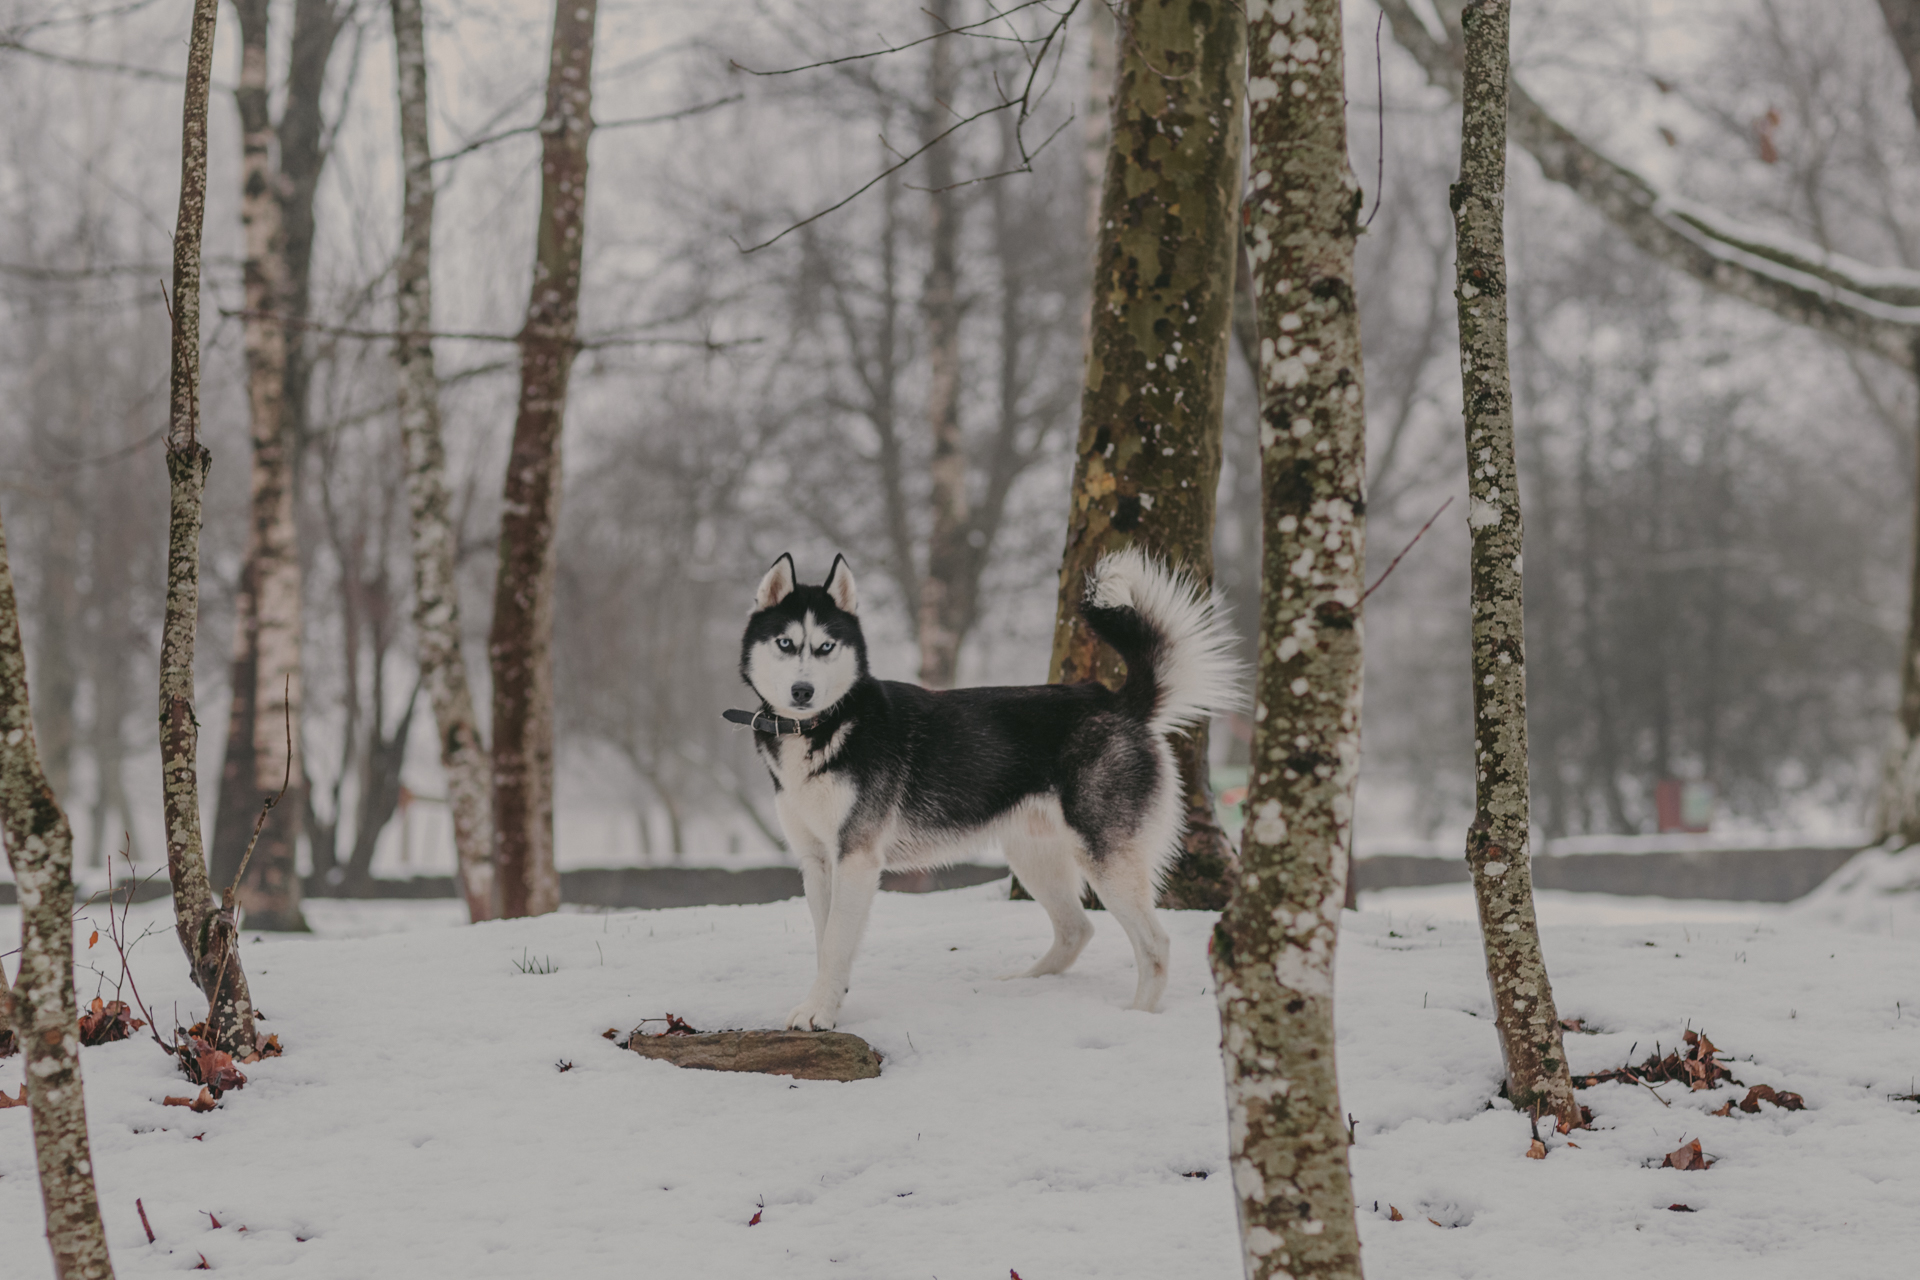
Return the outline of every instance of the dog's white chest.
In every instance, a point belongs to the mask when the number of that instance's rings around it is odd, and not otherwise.
[[[855,789],[838,772],[819,772],[838,746],[839,736],[823,749],[809,753],[807,740],[799,737],[781,738],[772,768],[780,784],[777,806],[784,825],[797,826],[808,835],[831,848],[836,845],[838,834],[855,799]]]

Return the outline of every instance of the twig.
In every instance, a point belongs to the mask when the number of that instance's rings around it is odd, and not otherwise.
[[[1381,36],[1386,14],[1383,8],[1377,17],[1375,39],[1378,137],[1377,142],[1377,171],[1375,204],[1362,224],[1363,229],[1369,226],[1380,209],[1384,190],[1384,86],[1381,49]]]
[[[668,122],[700,115],[744,99],[744,93],[736,93],[725,97],[667,113],[594,123],[596,131]],[[514,127],[484,136],[449,153],[431,158],[430,165],[449,162],[508,138],[541,132],[546,128],[546,121],[542,120],[533,124]]]
[[[138,1214],[148,1240],[150,1244],[156,1242],[156,1237],[145,1213],[142,1199],[136,1198],[136,1205]]]
[[[1393,559],[1372,585],[1368,587],[1361,597],[1362,603],[1382,584],[1412,548],[1431,527],[1450,505],[1452,500],[1451,495]]]
[[[1044,4],[1046,0],[1028,0],[973,24],[947,28],[905,43],[866,52],[773,71],[755,70],[730,59],[729,64],[732,69],[757,77],[776,77],[845,64],[900,52],[952,35],[965,34],[1001,21],[1023,10]],[[1013,40],[1024,45],[1028,42],[1016,35]]]

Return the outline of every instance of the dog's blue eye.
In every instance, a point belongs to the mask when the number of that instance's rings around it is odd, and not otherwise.
[[[823,657],[830,653],[835,647],[834,642],[826,642],[816,648],[815,652],[817,656]]]
[[[795,647],[791,639],[785,637],[781,637],[776,640],[777,648],[784,653],[790,653],[794,651]]]

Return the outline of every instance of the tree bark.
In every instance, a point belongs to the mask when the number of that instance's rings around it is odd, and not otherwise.
[[[923,299],[929,355],[929,427],[932,441],[930,502],[933,518],[919,603],[920,682],[931,689],[951,688],[956,678],[959,646],[972,611],[969,588],[977,583],[977,570],[969,572],[976,548],[970,547],[966,452],[960,424],[960,301],[957,290],[961,203],[954,186],[954,145],[950,140],[933,145],[926,153],[930,262]],[[957,90],[952,39],[940,38],[929,43],[928,101],[920,116],[923,143],[934,139],[950,125]],[[934,32],[952,28],[956,0],[932,0],[927,11]]]
[[[25,1078],[48,1240],[57,1277],[110,1277],[112,1273],[92,1170],[80,1066],[73,974],[73,846],[71,828],[43,771],[33,728],[17,604],[6,553],[4,527],[0,525],[0,823],[17,886],[23,925],[18,980],[10,998],[0,975],[0,1000],[11,1004],[25,1050]]]
[[[1473,878],[1509,1095],[1516,1108],[1553,1113],[1565,1125],[1580,1123],[1538,931],[1531,882],[1522,573],[1522,515],[1518,487],[1507,338],[1507,296],[1503,225],[1505,181],[1509,12],[1507,0],[1475,0],[1464,9],[1465,51],[1461,170],[1450,196],[1456,223],[1456,271],[1468,480],[1477,813],[1465,846]]]
[[[239,1059],[254,1049],[254,1020],[248,983],[239,957],[232,902],[216,904],[210,889],[202,844],[197,767],[198,724],[194,712],[193,664],[198,608],[199,541],[205,480],[211,456],[198,439],[200,367],[200,266],[207,172],[207,101],[217,0],[197,0],[184,103],[181,192],[174,243],[170,404],[166,451],[171,493],[166,607],[160,649],[160,742],[167,855],[177,933],[196,984],[208,998],[208,1041]]]
[[[1287,9],[1265,5],[1250,22],[1248,98],[1251,106],[1250,249],[1259,315],[1263,569],[1247,831],[1235,895],[1214,932],[1211,956],[1223,1026],[1230,1151],[1248,1277],[1360,1277],[1359,1245],[1335,1064],[1333,981],[1353,797],[1360,752],[1365,492],[1363,376],[1353,263],[1361,196],[1347,159],[1340,0],[1302,0]]]
[[[449,493],[432,342],[431,257],[434,192],[429,135],[427,64],[422,0],[392,0],[404,188],[401,250],[396,265],[397,338],[393,350],[399,390],[399,422],[406,452],[413,548],[414,588],[413,618],[421,679],[433,709],[447,788],[461,885],[472,922],[489,919],[494,913],[493,818],[488,756],[477,727],[473,696],[463,654],[457,561],[458,536]]]
[[[273,166],[274,131],[269,112],[268,0],[235,0],[241,35],[241,72],[235,95],[242,126],[242,220],[245,236],[246,349],[251,452],[249,537],[237,595],[229,735],[215,830],[213,876],[224,885],[238,872],[262,798],[279,793],[285,778],[301,776],[297,724],[300,708],[301,575],[294,510],[293,448],[285,417],[289,338],[284,316],[290,292],[283,201],[287,184]],[[269,815],[238,893],[250,925],[266,930],[305,930],[295,858],[302,800],[295,795]]]
[[[543,184],[531,298],[521,338],[521,392],[505,487],[494,615],[489,640],[493,688],[493,805],[499,914],[510,917],[551,912],[559,906],[559,883],[553,860],[553,693],[551,649],[561,430],[577,325],[591,121],[591,75],[597,0],[557,0],[543,124]]]
[[[1915,483],[1916,507],[1909,584],[1909,614],[1902,652],[1901,694],[1892,741],[1884,759],[1882,784],[1876,812],[1876,840],[1896,838],[1904,845],[1920,842],[1920,483]],[[1916,123],[1920,125],[1920,0],[1880,0],[1880,7],[1892,39],[1909,74],[1909,99]],[[1920,331],[1913,336],[1913,369],[1920,374]]]
[[[1112,101],[1105,179],[1101,196],[1087,367],[1050,673],[1052,682],[1120,681],[1121,665],[1085,625],[1078,612],[1086,577],[1103,554],[1139,543],[1211,585],[1215,509],[1233,304],[1241,158],[1245,17],[1239,6],[1194,6],[1182,0],[1133,0],[1120,15],[1118,79]],[[1203,726],[1174,741],[1187,808],[1182,852],[1169,873],[1163,901],[1169,906],[1218,909],[1226,904],[1237,860],[1216,819],[1207,772],[1207,732]]]

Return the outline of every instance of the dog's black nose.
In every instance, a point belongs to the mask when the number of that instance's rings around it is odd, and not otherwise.
[[[793,704],[797,706],[806,706],[812,699],[814,692],[814,686],[805,682],[796,682],[791,689],[791,696]]]

